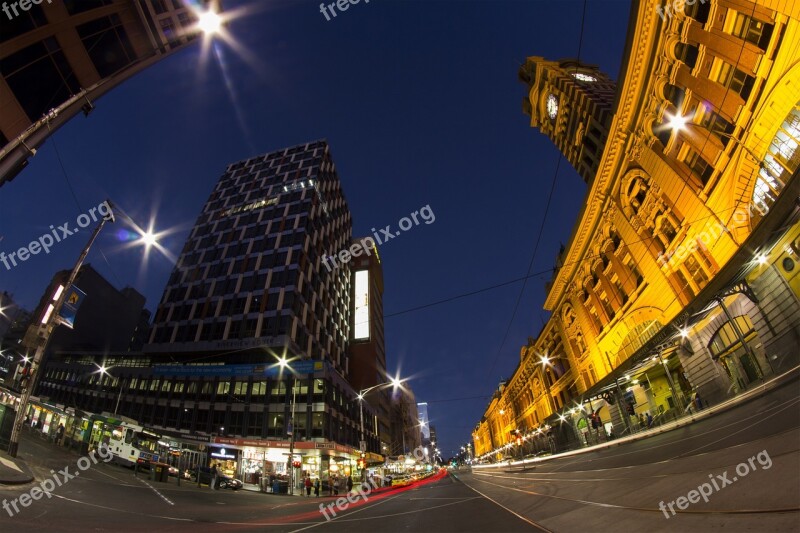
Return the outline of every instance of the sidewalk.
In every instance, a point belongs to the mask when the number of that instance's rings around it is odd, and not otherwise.
[[[800,364],[782,374],[775,377],[741,394],[717,404],[652,429],[590,446],[542,457],[511,461],[501,461],[496,463],[472,465],[472,469],[483,469],[525,465],[582,454],[618,446],[624,443],[638,441],[688,425],[731,409],[746,401],[762,395],[768,391],[781,386],[785,383],[797,378],[800,373]]]
[[[0,452],[0,485],[15,485],[24,484],[34,481],[34,476],[24,461],[9,456],[4,452]]]

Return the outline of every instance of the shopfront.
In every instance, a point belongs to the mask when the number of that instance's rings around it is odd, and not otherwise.
[[[211,468],[216,466],[218,472],[231,477],[237,477],[239,473],[240,450],[222,447],[211,446],[209,456]]]

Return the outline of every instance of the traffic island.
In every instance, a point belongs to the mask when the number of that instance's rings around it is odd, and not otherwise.
[[[4,453],[0,453],[0,485],[19,485],[29,483],[35,480],[32,473],[25,462],[19,459],[10,457]]]

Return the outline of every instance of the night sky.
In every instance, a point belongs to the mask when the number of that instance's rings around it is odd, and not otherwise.
[[[542,308],[545,284],[561,242],[567,244],[587,188],[566,161],[561,164],[542,238],[530,272],[542,274],[529,277],[510,330],[508,326],[523,284],[519,282],[407,313],[403,311],[521,278],[528,271],[559,154],[550,141],[531,127],[520,106],[526,91],[516,72],[527,56],[571,58],[578,56],[583,1],[363,1],[327,22],[316,1],[224,2],[224,6],[240,15],[227,26],[236,46],[223,44],[204,61],[197,43],[138,75],[99,100],[90,118],[76,117],[49,140],[23,173],[0,189],[0,250],[9,253],[87,211],[109,197],[144,228],[152,218],[155,230],[172,232],[160,241],[176,257],[209,194],[228,163],[310,140],[328,139],[353,218],[354,236],[369,234],[429,204],[436,222],[416,226],[379,248],[385,275],[384,304],[388,368],[411,380],[418,401],[427,401],[444,457],[467,442],[499,380],[512,374],[528,335],[536,337],[548,315]],[[147,297],[147,307],[154,311],[172,268],[172,261],[156,252],[144,262],[141,248],[124,249],[119,239],[124,223],[106,227],[87,260],[118,288],[130,284]],[[630,8],[628,0],[588,1],[580,58],[618,79]],[[0,265],[0,290],[9,290],[22,305],[32,310],[54,271],[71,267],[89,235],[86,229],[10,270]]]

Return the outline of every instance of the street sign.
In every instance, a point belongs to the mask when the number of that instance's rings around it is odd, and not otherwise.
[[[367,444],[366,441],[362,441],[364,440],[360,441],[360,451],[365,452],[367,448]]]
[[[60,323],[72,329],[74,324],[78,309],[85,298],[86,294],[75,286],[73,285],[68,288],[67,294],[59,312]]]

